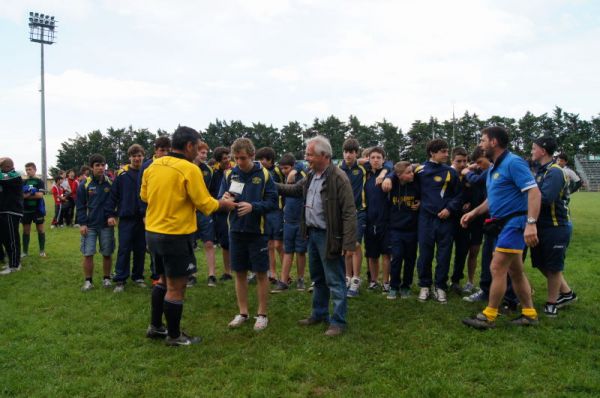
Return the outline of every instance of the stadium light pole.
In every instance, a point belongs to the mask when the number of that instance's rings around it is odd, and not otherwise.
[[[42,173],[42,178],[45,187],[47,184],[47,172],[46,149],[45,113],[45,92],[44,69],[44,44],[52,45],[55,41],[55,35],[56,21],[54,16],[46,15],[35,12],[29,12],[30,41],[40,43],[41,49],[41,86],[40,90],[41,96],[41,151]]]

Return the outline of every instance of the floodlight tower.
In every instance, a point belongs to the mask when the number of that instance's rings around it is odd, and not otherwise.
[[[30,41],[40,43],[41,47],[41,86],[40,90],[41,96],[41,151],[42,173],[42,179],[46,187],[47,182],[46,142],[45,121],[45,93],[44,70],[44,43],[49,45],[54,44],[56,23],[54,16],[46,15],[35,12],[29,12]]]

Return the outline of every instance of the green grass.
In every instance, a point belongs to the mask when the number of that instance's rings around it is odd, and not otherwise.
[[[182,324],[184,329],[203,336],[204,343],[191,347],[167,348],[162,343],[144,338],[149,318],[149,291],[129,286],[125,293],[118,295],[98,287],[85,294],[79,291],[82,279],[78,232],[74,229],[47,230],[47,260],[32,255],[24,260],[22,272],[0,277],[0,396],[60,396],[292,396],[416,396],[600,396],[600,274],[597,269],[600,234],[596,224],[600,216],[600,194],[578,193],[573,198],[574,235],[568,255],[566,276],[581,298],[577,303],[560,312],[558,319],[541,318],[540,326],[535,328],[511,328],[503,318],[495,331],[482,332],[466,329],[459,320],[479,310],[482,305],[465,303],[453,294],[447,306],[441,306],[433,302],[419,303],[414,299],[389,301],[382,295],[364,291],[359,299],[349,301],[348,332],[340,338],[330,339],[323,335],[324,327],[300,328],[295,322],[310,313],[310,294],[293,291],[270,297],[270,326],[258,335],[252,329],[252,323],[238,330],[228,330],[226,326],[237,310],[232,282],[209,288],[203,283],[188,291]],[[536,291],[535,304],[540,311],[546,295],[545,281],[527,262],[527,273]],[[96,259],[96,286],[101,278],[99,259]],[[32,235],[31,254],[37,253],[37,239]],[[256,309],[254,290],[251,290],[251,311]],[[198,252],[200,269],[205,269],[203,254]]]

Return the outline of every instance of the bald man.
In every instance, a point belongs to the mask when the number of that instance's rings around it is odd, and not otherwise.
[[[20,270],[20,254],[19,223],[23,213],[23,184],[22,179],[19,173],[15,172],[12,159],[5,157],[0,159],[0,243],[6,248],[8,260],[6,268],[0,271],[0,275],[7,275]]]

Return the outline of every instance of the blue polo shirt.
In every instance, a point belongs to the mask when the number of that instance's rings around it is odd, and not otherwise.
[[[488,204],[491,217],[498,218],[502,218],[516,212],[527,211],[528,207],[527,191],[532,188],[537,187],[535,179],[526,161],[520,157],[506,150],[496,161],[494,165],[489,170],[486,183]]]

